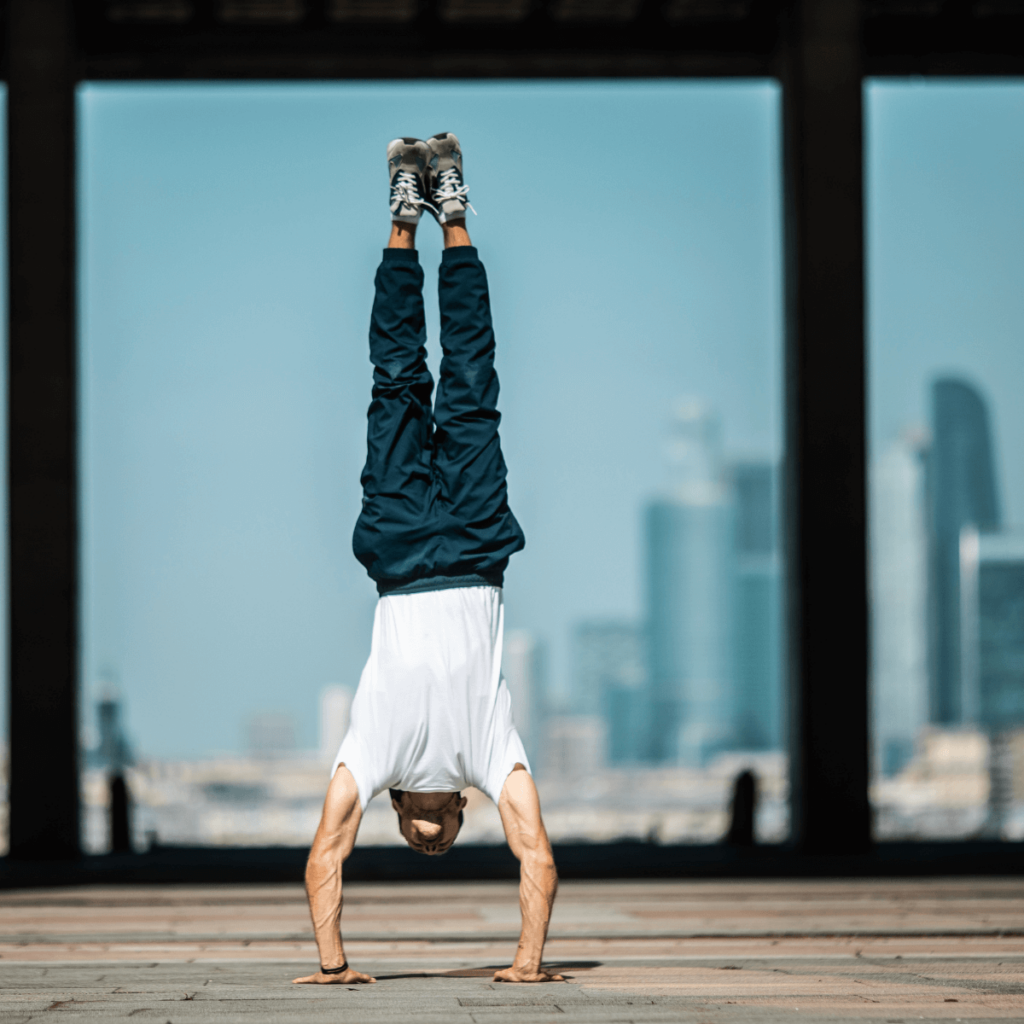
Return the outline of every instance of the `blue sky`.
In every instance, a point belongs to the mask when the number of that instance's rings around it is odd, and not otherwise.
[[[81,93],[82,394],[85,568],[83,674],[88,696],[112,673],[127,699],[130,732],[143,753],[194,756],[241,746],[246,713],[277,709],[295,714],[304,743],[314,743],[317,693],[329,681],[354,685],[367,652],[375,590],[351,554],[370,379],[366,340],[373,272],[388,231],[384,144],[397,134],[460,133],[477,217],[468,224],[491,276],[511,499],[528,539],[506,576],[507,624],[532,629],[548,644],[555,687],[566,682],[569,629],[584,617],[641,614],[640,509],[665,483],[663,440],[670,408],[679,397],[702,397],[718,411],[731,454],[778,455],[781,429],[778,93],[768,82],[86,86]],[[875,84],[868,90],[869,298],[873,441],[924,418],[927,380],[937,369],[969,373],[992,399],[1008,512],[1024,520],[1024,471],[1013,454],[1024,439],[1024,406],[1015,395],[1024,376],[1024,86]],[[427,270],[428,321],[435,367],[438,230],[425,222],[418,247]]]
[[[1024,403],[1020,398],[1024,377],[1024,131],[1024,87],[1022,83],[920,81],[873,84],[868,91],[867,124],[869,357],[873,441],[882,443],[909,422],[927,422],[927,380],[936,373],[949,372],[965,375],[979,386],[992,412],[1005,522],[1024,528]]]
[[[528,540],[507,573],[507,624],[532,628],[551,645],[554,678],[564,681],[568,630],[583,616],[640,614],[639,509],[663,483],[661,440],[672,403],[681,395],[703,396],[718,407],[731,449],[777,452],[779,319],[776,89],[763,83],[658,85],[387,85],[91,87],[82,93],[83,393],[86,567],[85,678],[92,686],[108,668],[119,678],[140,750],[196,754],[239,744],[247,710],[291,710],[312,742],[318,690],[327,682],[355,683],[366,655],[375,590],[351,555],[370,380],[366,338],[374,269],[388,232],[384,148],[390,137],[452,129],[461,134],[477,217],[469,225],[491,277],[511,500]],[[434,343],[439,230],[425,222],[419,246],[427,272],[428,318]]]

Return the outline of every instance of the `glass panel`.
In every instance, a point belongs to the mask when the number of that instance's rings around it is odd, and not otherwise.
[[[758,837],[785,837],[786,762],[781,752],[780,564],[776,505],[781,422],[778,89],[768,82],[236,86],[90,85],[82,89],[82,318],[87,842],[92,851],[109,846],[109,779],[123,761],[133,801],[133,843],[308,843],[367,652],[377,593],[351,552],[351,531],[360,508],[370,377],[366,340],[375,268],[387,231],[384,143],[399,132],[458,128],[476,210],[468,225],[489,270],[511,504],[528,539],[507,570],[504,671],[554,839],[713,841],[725,834],[733,783],[749,767],[759,781]],[[437,368],[439,232],[431,221],[420,228],[431,367]],[[497,811],[473,791],[462,841],[501,841]],[[359,841],[401,842],[386,794],[370,803]]]
[[[870,336],[872,477],[871,534],[873,623],[874,769],[873,797],[878,838],[1024,838],[1024,534],[1024,466],[1016,455],[1024,441],[1024,406],[1018,394],[1024,375],[1024,194],[1024,83],[876,82],[868,87]]]

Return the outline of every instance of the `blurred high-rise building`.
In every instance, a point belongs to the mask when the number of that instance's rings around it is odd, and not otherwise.
[[[966,526],[961,536],[960,555],[961,638],[961,709],[964,722],[979,725],[992,735],[1024,725],[1024,535],[1011,533],[985,534]]]
[[[319,724],[319,758],[326,763],[332,763],[348,729],[352,701],[354,694],[350,688],[335,684],[324,687],[320,695]]]
[[[105,768],[116,774],[120,772],[132,762],[131,748],[125,735],[122,719],[123,708],[121,699],[113,692],[108,692],[97,701],[96,708],[98,739],[96,747],[87,753],[87,763],[91,766]]]
[[[611,764],[637,763],[647,759],[650,739],[650,707],[647,694],[642,631],[636,623],[612,620],[586,622],[577,627],[574,640],[573,707],[600,714],[606,723],[607,757]]]
[[[573,715],[553,715],[545,721],[542,775],[547,780],[555,780],[572,786],[575,796],[587,795],[597,785],[600,773],[607,763],[607,730],[605,721],[598,715]]]
[[[730,471],[732,496],[735,508],[734,559],[735,584],[733,589],[735,676],[733,717],[735,722],[737,746],[752,750],[781,748],[783,739],[781,586],[782,582],[778,542],[777,477],[775,465],[771,461],[752,461],[735,462]]]
[[[529,630],[510,630],[505,633],[502,660],[502,671],[510,693],[515,723],[530,759],[535,761],[546,710],[546,702],[544,688],[544,670],[543,647]]]
[[[968,526],[983,532],[998,530],[1000,519],[991,430],[985,401],[974,386],[958,378],[940,378],[932,383],[932,445],[928,459],[930,567],[930,600],[929,633],[931,718],[938,723],[963,722],[960,629],[961,605],[959,592],[961,531]]]
[[[915,742],[928,719],[927,618],[928,546],[925,471],[926,443],[922,431],[910,432],[891,443],[872,466],[870,491],[872,656],[871,682],[873,757],[876,770],[887,776],[898,773],[913,755]]]
[[[708,409],[695,401],[680,404],[673,419],[669,455],[673,478],[668,494],[648,505],[646,517],[646,612],[648,631],[648,664],[652,722],[650,755],[653,760],[686,763],[702,763],[717,752],[735,746],[732,648],[733,516],[722,471],[718,422]]]
[[[963,721],[981,727],[989,736],[989,795],[987,819],[980,833],[987,838],[1002,838],[1013,807],[1022,792],[1021,754],[1024,742],[1024,534],[1002,533],[983,534],[970,525],[961,532],[959,589],[961,604],[961,708]]]
[[[297,740],[295,722],[291,714],[283,712],[261,712],[249,715],[246,721],[246,731],[247,747],[251,756],[258,758],[275,758],[292,755],[297,747]]]

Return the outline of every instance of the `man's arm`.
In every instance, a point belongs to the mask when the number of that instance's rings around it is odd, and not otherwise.
[[[361,808],[357,784],[348,769],[342,764],[336,772],[329,787],[320,824],[310,852],[305,875],[306,888],[321,966],[328,969],[342,966],[346,962],[340,931],[342,904],[342,865],[352,851],[361,818]],[[349,969],[339,974],[325,974],[320,971],[310,976],[294,979],[295,984],[331,984],[374,983],[375,979],[359,972]]]
[[[521,934],[513,967],[495,972],[494,981],[528,982],[563,981],[563,977],[542,969],[542,955],[558,881],[550,844],[543,824],[538,794],[532,776],[518,763],[504,783],[498,806],[507,840],[521,867],[520,898],[522,921]]]

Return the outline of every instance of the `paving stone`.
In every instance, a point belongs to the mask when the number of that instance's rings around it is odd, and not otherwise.
[[[761,1024],[865,1021],[874,1024],[978,1024],[1024,1020],[1024,879],[857,881],[578,883],[563,885],[547,951],[548,961],[570,980],[541,986],[494,984],[493,971],[508,964],[515,948],[515,887],[503,884],[354,886],[346,890],[346,949],[355,966],[379,977],[373,986],[293,986],[290,979],[315,969],[316,955],[300,886],[65,889],[0,893],[0,1023],[69,1019],[79,1024],[150,1021],[160,1024],[251,1024],[258,1021],[348,1024],[484,1024],[577,1021],[589,1024]]]

